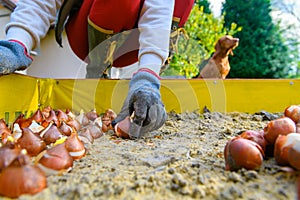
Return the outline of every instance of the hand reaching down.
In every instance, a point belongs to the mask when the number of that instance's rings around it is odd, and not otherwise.
[[[134,75],[130,82],[128,95],[124,103],[121,111],[113,122],[113,126],[114,125],[126,118],[128,116],[132,116],[132,117],[129,129],[129,134],[130,138],[139,138],[144,136],[148,133],[155,130],[159,129],[165,122],[167,118],[166,111],[163,102],[162,104],[159,88],[160,90],[160,82],[159,78],[155,73],[150,70],[145,69],[141,69]]]
[[[21,43],[17,41],[11,40],[7,41],[5,40],[1,40],[0,43],[0,75],[12,73],[17,70],[23,70],[27,68],[32,62],[32,58],[31,57],[27,52],[25,46]]]

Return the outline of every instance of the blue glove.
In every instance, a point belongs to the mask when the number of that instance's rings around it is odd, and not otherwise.
[[[17,41],[14,41],[0,40],[0,75],[7,74],[11,73],[17,70],[23,70],[27,68],[32,62],[32,60],[31,56],[27,54],[27,51],[24,45]]]
[[[167,118],[167,114],[164,105],[161,100],[160,91],[160,81],[158,77],[153,72],[148,73],[151,70],[143,69],[137,72],[132,78],[129,84],[129,88],[128,95],[126,99],[120,112],[116,118],[112,123],[114,125],[125,118],[127,116],[131,116],[134,111],[134,116],[130,125],[129,132],[130,138],[139,138],[144,136],[148,133],[161,127],[165,122]]]

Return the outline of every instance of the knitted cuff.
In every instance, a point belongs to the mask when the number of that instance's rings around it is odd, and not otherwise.
[[[30,55],[25,45],[21,42],[17,40],[12,40],[14,39],[8,41],[19,43],[17,44],[20,44],[24,49],[24,53],[29,59],[33,60],[33,59]]]

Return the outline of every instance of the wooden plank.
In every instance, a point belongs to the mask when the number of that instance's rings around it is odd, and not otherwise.
[[[161,95],[167,111],[174,111],[179,113],[196,111],[202,113],[204,106],[213,112],[239,112],[254,113],[263,110],[270,112],[283,112],[286,107],[295,104],[300,104],[300,80],[296,79],[237,79],[215,80],[211,79],[207,80],[201,79],[161,79]],[[127,95],[129,80],[86,79],[56,79],[36,78],[18,74],[13,74],[0,77],[1,88],[0,99],[0,118],[7,118],[11,123],[17,113],[31,113],[40,107],[44,107],[49,105],[55,108],[66,109],[70,109],[78,112],[82,109],[87,111],[95,108],[100,113],[109,108],[119,112]]]

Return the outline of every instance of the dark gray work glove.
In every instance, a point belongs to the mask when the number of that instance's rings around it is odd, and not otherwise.
[[[10,41],[4,40],[0,40],[0,75],[12,73],[17,70],[23,70],[27,68],[32,62],[32,58],[31,57],[27,52],[26,47],[21,43],[17,41],[13,40],[8,40]]]
[[[160,82],[159,78],[155,73],[150,70],[146,69],[141,69],[133,76],[129,84],[129,90],[128,95],[126,99],[120,112],[112,123],[114,125],[125,118],[127,116],[131,116],[134,111],[134,116],[130,125],[129,132],[130,138],[139,138],[144,136],[150,132],[159,129],[165,122],[167,118],[166,111],[164,105],[161,100],[160,91]]]

